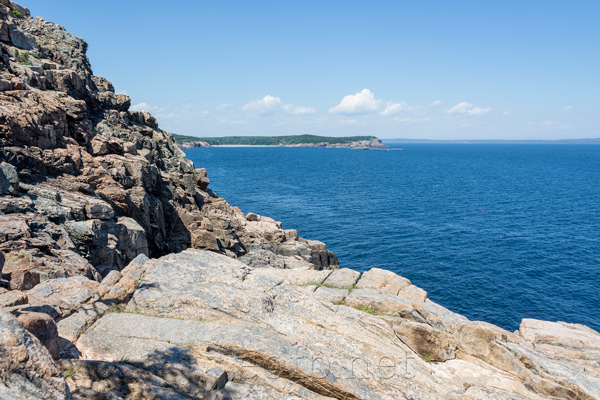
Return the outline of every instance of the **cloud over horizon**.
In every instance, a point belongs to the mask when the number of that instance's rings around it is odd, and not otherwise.
[[[302,106],[295,106],[291,104],[285,104],[279,97],[275,97],[267,94],[263,99],[256,100],[249,102],[242,107],[242,111],[259,114],[260,115],[267,116],[282,113],[294,115],[306,115],[313,114],[317,111],[314,107]]]
[[[472,104],[467,102],[461,102],[453,107],[446,112],[449,114],[453,114],[476,115],[483,115],[490,112],[494,109],[490,107],[484,108],[476,107]]]
[[[362,91],[353,95],[348,95],[343,98],[339,105],[329,109],[330,113],[344,114],[347,115],[366,114],[378,111],[382,105],[383,101],[380,99],[375,99],[374,94],[368,89],[363,89]]]

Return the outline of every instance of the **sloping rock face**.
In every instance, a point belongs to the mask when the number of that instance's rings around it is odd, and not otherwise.
[[[322,243],[301,240],[291,231],[283,230],[280,223],[265,217],[249,218],[208,189],[209,180],[204,169],[197,169],[178,147],[170,134],[159,129],[156,120],[147,112],[129,111],[130,98],[116,93],[109,81],[94,75],[86,55],[87,43],[62,28],[39,17],[33,19],[27,10],[10,1],[2,0],[0,4],[0,251],[6,255],[3,273],[11,289],[28,290],[46,280],[81,275],[96,281],[113,270],[120,270],[140,253],[155,257],[192,247],[214,251],[233,257],[245,256],[246,260],[283,268],[311,265],[315,268],[334,268],[338,260]]]
[[[349,272],[253,268],[227,257],[205,251],[188,250],[143,264],[143,276],[124,312],[106,314],[81,334],[75,343],[83,363],[99,362],[129,365],[167,383],[177,392],[197,398],[341,399],[600,399],[600,334],[584,326],[525,319],[519,332],[512,333],[483,322],[472,322],[428,300],[425,292],[416,288],[407,280],[387,271],[375,269],[358,276]],[[88,374],[68,379],[72,391],[90,390]],[[322,288],[338,292],[341,299],[331,303],[329,294],[319,293]],[[101,385],[109,392],[116,390],[116,385]]]

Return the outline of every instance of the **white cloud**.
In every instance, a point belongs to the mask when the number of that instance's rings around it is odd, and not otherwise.
[[[507,116],[512,114],[513,112],[512,110],[508,110],[504,112],[503,115],[503,116]]]
[[[555,125],[558,123],[555,121],[548,120],[548,121],[543,122],[542,125],[549,126]]]
[[[570,105],[563,108],[564,111],[568,111],[568,110],[572,109],[572,106]]]
[[[159,108],[151,105],[150,105],[147,103],[142,102],[142,103],[137,104],[130,107],[130,110],[135,111],[146,111],[150,112],[158,109]]]
[[[394,117],[394,121],[400,123],[410,123],[423,122],[427,122],[431,119],[427,118],[414,118],[406,117],[400,118],[396,117],[395,119]]]
[[[448,114],[452,114],[456,113],[468,115],[483,115],[488,113],[494,110],[490,107],[484,108],[476,107],[472,104],[467,102],[461,102],[453,107],[447,111]]]
[[[223,111],[233,107],[233,105],[232,104],[224,103],[220,105],[215,109],[218,111]]]
[[[438,106],[442,105],[442,101],[438,100],[435,101],[431,103],[430,102],[430,106]]]
[[[415,110],[415,108],[410,106],[405,102],[401,102],[403,103],[391,103],[387,105],[383,112],[381,112],[381,115],[391,115],[396,114],[403,111],[411,111]]]
[[[366,114],[378,111],[381,107],[383,103],[381,99],[375,99],[374,94],[368,89],[363,89],[362,91],[353,95],[348,95],[343,98],[339,105],[329,109],[329,113],[336,113],[349,115],[362,114]]]
[[[268,95],[261,99],[249,102],[242,107],[242,110],[247,112],[254,113],[266,116],[281,113],[285,113],[295,115],[302,115],[313,114],[317,111],[314,107],[298,106],[294,106],[291,104],[284,104],[280,98]]]

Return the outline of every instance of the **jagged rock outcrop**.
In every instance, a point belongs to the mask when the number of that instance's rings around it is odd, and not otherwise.
[[[170,134],[159,129],[156,119],[145,111],[129,111],[130,100],[127,96],[114,93],[114,88],[106,79],[94,76],[86,55],[87,43],[60,27],[39,17],[33,19],[27,10],[10,1],[1,1],[0,11],[0,251],[7,255],[3,273],[11,289],[28,290],[46,280],[82,275],[93,280],[99,280],[114,270],[120,270],[140,253],[155,257],[192,247],[210,250],[255,262],[283,268],[312,265],[317,268],[337,267],[337,258],[319,243],[302,240],[282,229],[281,224],[269,218],[249,221],[244,214],[208,189],[209,180],[204,169],[197,169],[178,147]]]
[[[179,146],[182,150],[196,148],[200,148],[211,147],[211,146],[208,142],[202,141],[190,141],[192,142],[187,142],[179,144]]]

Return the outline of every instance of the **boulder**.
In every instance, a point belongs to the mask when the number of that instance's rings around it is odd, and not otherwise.
[[[248,213],[246,217],[247,220],[252,222],[253,221],[258,221],[260,220],[260,216],[254,213]]]
[[[103,201],[99,200],[90,200],[85,207],[85,211],[88,219],[112,220],[114,217],[114,211],[110,205]]]
[[[19,188],[19,181],[18,174],[16,168],[12,165],[5,162],[0,162],[0,195],[8,194],[11,195],[17,195]]]
[[[56,367],[48,350],[41,344],[39,340],[20,325],[16,318],[6,311],[0,310],[0,372],[3,382],[0,386],[0,398],[7,399],[29,399],[33,398],[40,399],[50,398],[57,399],[70,399],[70,393],[60,370]]]
[[[29,332],[37,338],[46,348],[52,357],[52,358],[57,359],[59,355],[59,338],[56,324],[52,318],[48,314],[35,312],[19,312],[17,319],[20,324]]]

